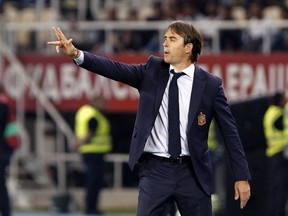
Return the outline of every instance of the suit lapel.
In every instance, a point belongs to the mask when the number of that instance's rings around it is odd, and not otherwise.
[[[188,121],[188,130],[189,132],[191,127],[197,110],[200,103],[201,99],[203,96],[206,83],[204,79],[205,78],[202,74],[200,68],[195,65],[195,72],[194,77],[192,90],[189,108]]]
[[[163,66],[158,76],[158,80],[159,80],[155,93],[155,99],[153,112],[154,114],[154,119],[155,119],[159,111],[159,110],[162,100],[165,89],[166,88],[169,77],[169,64],[164,64],[163,62]]]

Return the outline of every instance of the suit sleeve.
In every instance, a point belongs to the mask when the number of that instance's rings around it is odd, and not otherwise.
[[[214,109],[215,115],[215,119],[219,127],[221,133],[223,137],[224,142],[228,156],[232,171],[235,181],[242,180],[250,180],[251,178],[246,158],[241,140],[238,131],[235,120],[232,114],[231,110],[224,93],[222,85],[222,80],[219,79],[218,90],[215,100],[214,104],[215,110]]]
[[[146,64],[127,64],[115,61],[112,60],[107,58],[95,55],[91,53],[87,52],[84,51],[84,62],[81,64],[79,66],[91,72],[93,72],[106,77],[113,80],[121,82],[136,88],[139,89],[140,87],[141,82],[143,78],[143,73],[145,70]]]

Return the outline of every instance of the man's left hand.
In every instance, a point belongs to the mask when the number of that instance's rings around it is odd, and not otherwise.
[[[240,197],[240,208],[243,209],[246,205],[251,195],[250,185],[248,181],[236,181],[234,185],[235,195],[235,200],[238,200]]]

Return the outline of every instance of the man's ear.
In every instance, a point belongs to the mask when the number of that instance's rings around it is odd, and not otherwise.
[[[193,48],[193,44],[191,43],[187,43],[185,46],[185,52],[186,54],[191,53]]]

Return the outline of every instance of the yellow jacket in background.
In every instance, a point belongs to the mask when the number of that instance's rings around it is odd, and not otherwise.
[[[107,118],[98,110],[94,107],[90,105],[83,105],[77,112],[75,118],[75,130],[76,136],[78,139],[82,139],[86,136],[89,131],[89,121],[91,118],[95,118],[97,120],[98,124],[97,128],[94,135],[89,141],[89,142],[84,144],[80,146],[79,151],[82,153],[107,153],[111,151],[112,147],[112,141],[110,129],[110,124]]]

